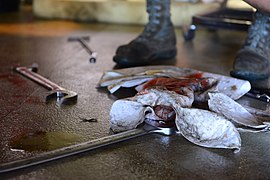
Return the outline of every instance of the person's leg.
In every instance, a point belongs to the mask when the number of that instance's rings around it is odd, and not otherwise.
[[[248,35],[242,48],[238,52],[235,59],[234,65],[234,69],[231,73],[232,76],[250,81],[253,88],[266,89],[270,89],[270,13],[263,12],[258,9],[255,15],[254,20],[249,30]],[[259,5],[256,7],[261,7],[262,4],[268,2],[268,7],[265,8],[265,11],[270,10],[270,0],[267,1],[263,0],[258,1],[252,0],[245,0],[253,5]]]
[[[159,59],[170,59],[175,57],[177,52],[176,47],[176,37],[173,25],[171,21],[170,4],[170,0],[147,0],[147,12],[149,16],[149,21],[145,27],[143,32],[136,38],[129,43],[130,44],[120,46],[116,51],[116,55],[112,59],[118,64],[124,66],[130,66],[147,65]]]

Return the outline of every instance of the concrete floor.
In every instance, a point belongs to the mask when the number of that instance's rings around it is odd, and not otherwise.
[[[86,24],[67,21],[47,21],[36,19],[32,16],[31,10],[27,9],[18,13],[4,14],[0,15],[0,112],[0,140],[0,164],[39,155],[40,151],[12,151],[12,142],[26,134],[42,132],[56,133],[55,140],[40,143],[48,150],[72,144],[95,139],[109,135],[109,113],[110,107],[114,100],[131,94],[129,90],[123,90],[112,96],[104,89],[97,89],[96,86],[103,72],[116,68],[112,58],[118,46],[129,41],[141,32],[142,26],[126,26],[103,24]],[[156,134],[147,135],[64,159],[16,171],[0,174],[0,179],[269,179],[270,167],[270,143],[269,133],[241,133],[242,147],[240,153],[234,154],[231,150],[213,149],[203,148],[192,144],[179,135],[163,136]],[[221,30],[214,32],[203,29],[199,29],[193,42],[186,43],[182,38],[180,29],[176,28],[178,39],[178,54],[175,60],[155,62],[158,64],[167,64],[179,67],[186,67],[219,74],[228,75],[232,67],[235,54],[242,44],[247,33]],[[44,103],[44,97],[48,91],[31,81],[12,71],[11,67],[19,64],[27,66],[35,62],[39,64],[39,73],[59,84],[79,93],[76,105],[58,106],[54,102]],[[90,64],[88,60],[89,56],[83,48],[76,42],[68,42],[67,38],[73,36],[91,36],[90,47],[98,53],[98,59],[96,64]],[[95,118],[99,121],[95,123],[84,122],[79,118]],[[61,140],[64,136],[67,140]]]

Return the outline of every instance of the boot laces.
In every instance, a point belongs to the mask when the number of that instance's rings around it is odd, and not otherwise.
[[[261,55],[266,56],[270,53],[270,16],[268,15],[262,14],[261,12],[257,11],[255,15],[255,19],[254,23],[251,27],[249,31],[249,34],[245,45],[253,49],[255,49],[257,50],[255,51]]]
[[[149,4],[152,2],[149,2],[148,6],[147,4],[147,11],[149,15],[149,20],[144,29],[142,33],[139,35],[138,40],[144,40],[148,38],[153,36],[159,29],[161,24],[161,17],[162,17],[161,13],[162,8],[161,5],[157,4]]]

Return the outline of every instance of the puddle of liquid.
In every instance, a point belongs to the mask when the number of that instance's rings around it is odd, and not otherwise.
[[[80,135],[73,133],[57,131],[53,132],[49,132],[37,131],[39,132],[24,134],[21,136],[12,140],[9,145],[10,145],[10,149],[13,151],[24,151],[29,152],[48,151],[53,150],[64,147],[74,144],[83,138]]]

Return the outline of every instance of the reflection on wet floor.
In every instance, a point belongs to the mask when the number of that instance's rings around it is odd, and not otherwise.
[[[15,138],[11,141],[9,145],[12,151],[30,152],[51,151],[62,147],[71,145],[79,141],[82,137],[79,135],[74,133],[64,132],[58,131],[54,132],[36,131],[38,132],[23,134],[20,136]]]

